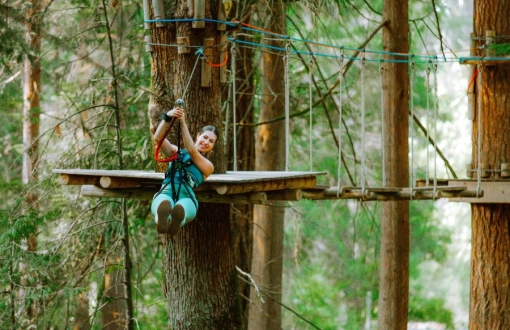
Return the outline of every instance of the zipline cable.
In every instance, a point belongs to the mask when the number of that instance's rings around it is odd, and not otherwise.
[[[236,43],[233,41],[231,49],[231,59],[232,93],[232,112],[233,122],[232,126],[233,126],[232,130],[233,138],[233,171],[237,171],[237,138],[236,115],[236,105],[237,101],[236,96]]]
[[[312,95],[313,89],[313,55],[310,55],[309,62],[308,61],[309,77],[309,159],[310,165],[309,163],[310,172],[314,171],[313,170],[313,99]]]
[[[477,96],[478,98],[477,125],[477,181],[476,196],[480,198],[481,186],[482,167],[481,154],[481,149],[482,127],[482,90],[483,68],[483,62],[478,63],[478,87]]]
[[[434,94],[434,114],[433,119],[434,133],[433,131],[434,139],[434,182],[433,189],[434,187],[433,193],[436,197],[438,181],[437,176],[437,139],[438,141],[437,134],[437,120],[439,109],[438,90],[437,71],[438,67],[437,62],[437,57],[433,64]]]
[[[175,121],[175,117],[173,117],[170,124],[165,132],[164,136],[157,144],[155,149],[154,156],[157,162],[168,163],[176,160],[178,156],[178,152],[174,152],[172,156],[162,159],[159,158],[160,149],[163,143],[170,131],[173,126]],[[203,48],[201,48],[196,51],[195,55],[198,55],[196,60],[190,76],[186,85],[182,98],[176,100],[176,105],[180,107],[184,107],[184,98],[186,97],[189,86],[195,72],[199,60],[204,58]],[[177,128],[178,130],[178,141],[180,144],[180,128],[179,124]]]
[[[290,57],[291,51],[290,53],[291,47],[290,42],[288,40],[285,48],[285,52],[284,62],[285,66],[284,71],[285,96],[285,171],[289,171],[290,167],[289,161],[290,129],[290,108],[289,104],[290,100],[290,88],[289,69]]]
[[[342,161],[342,112],[343,103],[342,99],[343,93],[343,79],[344,61],[343,50],[341,51],[340,60],[339,83],[339,99],[338,130],[338,155],[337,178],[337,198],[340,194],[342,189],[341,179]]]
[[[385,189],[387,186],[387,180],[386,165],[385,161],[386,157],[386,140],[385,123],[384,125],[385,118],[384,95],[384,90],[383,92],[384,85],[384,81],[383,72],[384,74],[383,60],[380,61],[379,67],[381,90],[380,96],[381,118],[381,133],[382,139],[381,137],[382,163],[382,185]]]
[[[409,101],[410,105],[409,104],[410,110],[409,128],[410,142],[410,159],[409,180],[410,198],[412,199],[413,195],[414,179],[414,132],[413,128],[414,128],[413,124],[414,118],[414,99],[413,94],[414,96],[415,74],[415,65],[412,60],[410,63],[410,88],[409,86],[410,91],[409,95],[410,99]]]
[[[365,81],[365,53],[363,52],[361,63],[361,92],[360,90],[361,98],[361,145],[362,143],[361,150],[361,182],[362,194],[365,195],[366,185],[366,160],[365,125],[365,93],[364,89]]]
[[[426,161],[425,182],[425,186],[429,188],[429,162],[430,164],[429,156],[429,152],[428,141],[430,141],[430,70],[431,70],[430,66],[430,62],[429,62],[426,69],[426,119],[427,123],[426,132],[426,139],[427,143],[426,152]]]

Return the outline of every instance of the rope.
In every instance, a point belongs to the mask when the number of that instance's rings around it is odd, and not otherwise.
[[[172,162],[178,158],[178,152],[174,152],[174,154],[168,158],[160,159],[159,155],[161,147],[166,137],[169,133],[175,121],[175,118],[172,118],[170,124],[165,132],[164,137],[160,140],[156,146],[154,156],[157,162],[168,163]],[[203,51],[203,49],[198,49],[195,53],[197,56],[195,63],[190,76],[186,85],[182,98],[176,100],[176,105],[180,107],[184,107],[184,99],[186,95],[192,79],[199,60],[202,58],[205,58]],[[180,127],[178,127],[179,132],[178,137],[179,148],[180,150]]]
[[[430,140],[430,61],[427,66],[426,73],[426,116],[427,120],[426,135],[427,146],[426,151],[426,164],[425,179],[425,183],[426,187],[429,187],[429,150],[428,143]]]
[[[386,137],[385,126],[384,122],[385,118],[384,97],[383,84],[384,79],[383,74],[383,61],[381,61],[379,65],[379,70],[381,82],[380,104],[381,110],[381,133],[382,139],[381,137],[382,160],[382,186],[387,188],[387,180],[386,165],[385,161],[386,157]]]
[[[290,97],[289,74],[290,50],[291,50],[290,41],[287,41],[287,44],[285,48],[286,54],[284,58],[285,68],[284,76],[285,90],[285,171],[289,171],[290,166],[289,165],[289,151],[290,129],[290,112],[289,101]]]
[[[477,116],[478,118],[477,131],[477,181],[476,196],[480,198],[481,186],[481,178],[482,174],[481,163],[481,149],[482,127],[482,89],[483,67],[483,62],[478,64],[478,89],[477,93],[478,99],[478,111]]]
[[[341,181],[342,157],[342,124],[343,102],[342,98],[343,94],[343,75],[344,63],[343,50],[340,59],[340,63],[341,69],[339,73],[340,74],[339,79],[339,106],[338,129],[338,166],[337,173],[338,181],[337,198],[342,188]]]
[[[310,172],[314,171],[313,170],[313,100],[312,96],[313,86],[313,55],[311,55],[309,61],[308,65],[309,71],[309,147],[309,164]]]
[[[405,53],[399,53],[375,50],[370,50],[331,44],[310,40],[291,37],[266,30],[246,23],[242,23],[235,21],[226,21],[207,18],[181,18],[177,19],[146,19],[143,23],[176,23],[195,22],[199,21],[209,23],[225,24],[234,29],[240,26],[242,30],[255,32],[268,35],[274,38],[278,38],[309,44],[341,50],[343,49],[355,52],[359,52],[363,51],[367,53],[379,55],[390,55],[394,57],[406,58],[402,60],[396,60],[386,59],[385,61],[391,63],[403,63],[410,62],[409,58],[414,57],[413,63],[427,63],[431,60],[437,59],[437,55],[431,55],[425,54],[421,55]],[[454,62],[459,63],[470,60],[481,60],[482,58],[475,56],[458,58],[453,50],[452,51],[453,57],[444,57],[444,62]],[[269,48],[285,52],[284,48],[271,46],[264,44],[242,41],[244,40],[228,39],[233,42],[248,44],[258,47],[265,48]],[[484,57],[483,60],[500,61],[508,61],[508,58],[502,57]],[[322,53],[316,52],[313,54],[316,58],[322,56],[339,58],[331,53]],[[158,43],[148,43],[146,44],[157,46],[167,46],[178,47],[182,45],[173,45]],[[311,55],[312,52],[293,50],[294,53],[299,54]],[[485,40],[486,37],[476,37],[472,40]],[[369,63],[370,61],[379,62],[381,59],[366,59]],[[355,57],[351,58],[346,56],[347,59],[354,60],[360,60]],[[508,38],[505,36],[496,36],[495,38]],[[192,45],[186,47],[202,47]]]
[[[237,171],[237,138],[236,115],[236,106],[237,102],[236,97],[236,43],[234,42],[232,43],[231,52],[232,56],[231,57],[231,64],[232,86],[232,106],[233,128],[233,155],[234,153],[233,160],[233,171]]]
[[[433,70],[434,88],[434,114],[433,118],[434,132],[433,131],[434,137],[434,174],[433,193],[435,197],[437,190],[437,149],[438,151],[437,144],[437,118],[439,109],[438,108],[439,104],[438,99],[438,91],[437,70],[438,66],[437,65],[437,58],[434,62]]]
[[[365,129],[365,94],[364,90],[365,80],[365,53],[363,53],[361,64],[361,92],[360,90],[361,96],[361,111],[362,115],[361,120],[361,142],[362,146],[361,159],[361,181],[362,193],[364,196],[366,187],[366,162]]]
[[[206,64],[212,67],[220,67],[225,65],[228,61],[228,52],[226,52],[225,55],[225,60],[224,58],[223,62],[219,63],[211,63],[206,60],[205,61]]]
[[[410,154],[410,158],[411,166],[410,165],[409,179],[410,196],[411,200],[413,195],[414,181],[414,132],[413,128],[414,112],[414,99],[413,94],[414,96],[415,72],[415,66],[413,61],[411,61],[410,66],[411,71],[410,74],[410,91],[409,95],[410,99],[410,112],[409,129],[410,141],[411,139],[410,148],[411,146]]]
[[[342,108],[343,104],[342,100],[343,92],[343,76],[344,62],[343,51],[340,58],[339,84],[339,104],[338,127],[338,155],[337,178],[337,198],[340,194],[342,189],[341,179],[342,161]]]

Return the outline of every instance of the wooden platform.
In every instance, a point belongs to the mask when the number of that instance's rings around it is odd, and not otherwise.
[[[424,187],[424,182],[417,181],[417,187],[409,188],[375,188],[343,187],[340,191],[335,187],[317,185],[317,177],[327,174],[323,172],[288,172],[278,171],[268,172],[246,171],[236,171],[223,174],[213,174],[199,187],[195,189],[197,199],[201,202],[258,204],[267,204],[274,200],[287,201],[298,201],[303,198],[314,200],[337,199],[355,199],[367,201],[414,200],[449,198],[454,201],[490,203],[481,190],[477,197],[475,180],[468,184],[464,181],[438,180],[437,186]],[[59,180],[62,185],[80,185],[82,196],[91,197],[110,197],[152,199],[154,195],[159,189],[164,178],[164,174],[149,171],[121,170],[54,169],[53,172],[60,175]],[[503,196],[508,199],[510,194],[510,180],[505,185]],[[497,186],[500,191],[502,186]]]

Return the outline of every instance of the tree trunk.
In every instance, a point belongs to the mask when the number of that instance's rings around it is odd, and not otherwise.
[[[41,45],[41,16],[42,2],[38,0],[31,0],[27,6],[27,11],[25,25],[25,32],[26,42],[31,54],[25,55],[22,81],[23,95],[23,144],[24,148],[22,168],[22,182],[25,184],[31,184],[35,186],[38,180],[38,173],[36,169],[39,157],[39,145],[38,141],[39,133],[40,112],[41,114],[39,92],[41,77],[40,60],[39,60]],[[24,198],[30,210],[35,210],[39,208],[37,204],[39,197],[35,189],[27,189],[28,193]],[[25,301],[27,308],[27,315],[31,323],[36,321],[37,307],[37,301]],[[30,233],[27,241],[28,251],[35,252],[37,248],[37,238],[35,232]]]
[[[381,235],[381,247],[378,325],[379,329],[407,329],[409,279],[409,201],[404,201],[382,202]],[[407,64],[395,63],[390,60],[404,59],[389,55],[385,55],[383,75],[383,85],[384,105],[386,116],[383,120],[385,132],[384,141],[387,182],[389,187],[407,187],[409,183],[408,139],[409,101],[409,81]],[[409,49],[408,5],[407,1],[390,0],[385,2],[384,8],[383,19],[389,22],[383,29],[383,47],[385,52],[400,53],[407,54]]]
[[[199,207],[197,218],[185,226],[176,237],[162,236],[163,250],[164,293],[167,301],[168,323],[171,330],[188,329],[239,329],[242,322],[241,310],[238,300],[237,274],[235,269],[230,222],[230,204],[214,204],[202,203]],[[202,60],[193,71],[197,61],[196,48],[186,54],[177,54],[177,48],[153,45],[152,58],[152,93],[149,106],[149,114],[152,133],[159,123],[161,114],[171,109],[178,98],[184,99],[188,126],[193,137],[206,123],[222,128],[219,68],[213,68],[210,87],[201,87]],[[217,30],[215,23],[205,23],[205,28],[192,29],[192,23],[167,23],[162,27],[153,27],[151,31],[152,41],[157,44],[177,45],[176,37],[189,37],[190,46],[203,45],[205,38],[213,38],[213,45],[219,45],[221,32]],[[215,173],[223,173],[226,169],[223,140],[219,137],[211,160],[215,166]],[[164,1],[166,13],[172,13],[172,18],[190,18],[185,2],[176,4]],[[205,2],[206,17],[216,18],[217,3]],[[213,47],[210,62],[219,63],[219,47]]]
[[[259,299],[253,287],[250,296],[251,307],[250,305],[249,329],[257,330],[262,329],[268,330],[275,329],[281,329],[281,312],[283,252],[284,220],[285,214],[284,203],[276,202],[271,205],[255,205],[254,212],[253,237],[254,241],[251,274],[263,293],[264,303]],[[277,54],[262,48],[260,63],[261,77],[264,79],[262,83],[262,95],[259,121],[263,122],[276,117],[282,115],[285,108],[284,81],[284,69],[283,54]],[[285,170],[285,126],[283,120],[275,123],[259,125],[256,143],[256,171]],[[268,2],[261,0],[259,4],[259,13],[265,29],[281,34],[285,34],[285,4],[281,2]],[[272,46],[285,48],[284,42],[275,40],[266,42]]]
[[[470,306],[470,329],[510,329],[510,287],[509,282],[510,266],[510,204],[472,204],[472,240]],[[477,76],[477,91],[477,96],[482,98],[477,101],[477,109],[473,124],[473,155],[472,168],[478,168],[478,155],[480,151],[481,163],[487,164],[490,169],[499,170],[502,163],[510,163],[510,135],[508,131],[510,127],[510,98],[507,93],[510,88],[510,66],[497,64],[492,66],[483,66]],[[474,30],[477,37],[485,37],[487,30],[493,30],[496,36],[510,36],[510,22],[507,15],[498,15],[494,13],[510,13],[510,2],[505,0],[484,1],[476,0],[474,8]],[[479,56],[491,56],[485,50],[487,40],[479,40],[476,45]],[[479,116],[481,116],[481,130],[480,149],[478,147]],[[500,172],[491,172],[491,179],[497,180],[501,179]],[[495,37],[494,43],[509,43],[508,39],[502,39]]]
[[[236,76],[231,78],[236,79],[236,102],[235,109],[237,122],[244,122],[253,123],[254,119],[254,107],[253,100],[254,88],[253,84],[254,78],[254,49],[247,47],[237,47],[236,66]],[[234,204],[231,216],[232,236],[233,246],[235,253],[235,264],[242,270],[247,273],[251,273],[251,268],[253,244],[253,205],[246,205]],[[254,130],[253,126],[237,126],[237,169],[240,171],[252,171],[255,167],[255,147]],[[244,298],[240,300],[243,316],[243,325],[242,329],[246,329],[248,322],[249,300]],[[244,277],[239,283],[239,291],[242,297],[249,297],[250,293],[250,286]],[[233,143],[229,143],[229,168],[233,170]],[[235,38],[249,41],[251,38],[240,35]],[[227,141],[231,141],[233,136],[227,136]],[[246,19],[249,23],[250,14]]]

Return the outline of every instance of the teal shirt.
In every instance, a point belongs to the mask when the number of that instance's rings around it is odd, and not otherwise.
[[[175,174],[175,178],[174,182],[177,183],[181,182],[189,184],[193,188],[197,187],[204,182],[204,177],[202,173],[198,167],[194,164],[189,154],[186,149],[181,149],[178,157],[181,159],[187,176],[186,178],[182,178],[179,170],[177,169]],[[171,164],[170,162],[163,183],[164,184],[170,181],[170,172]]]

